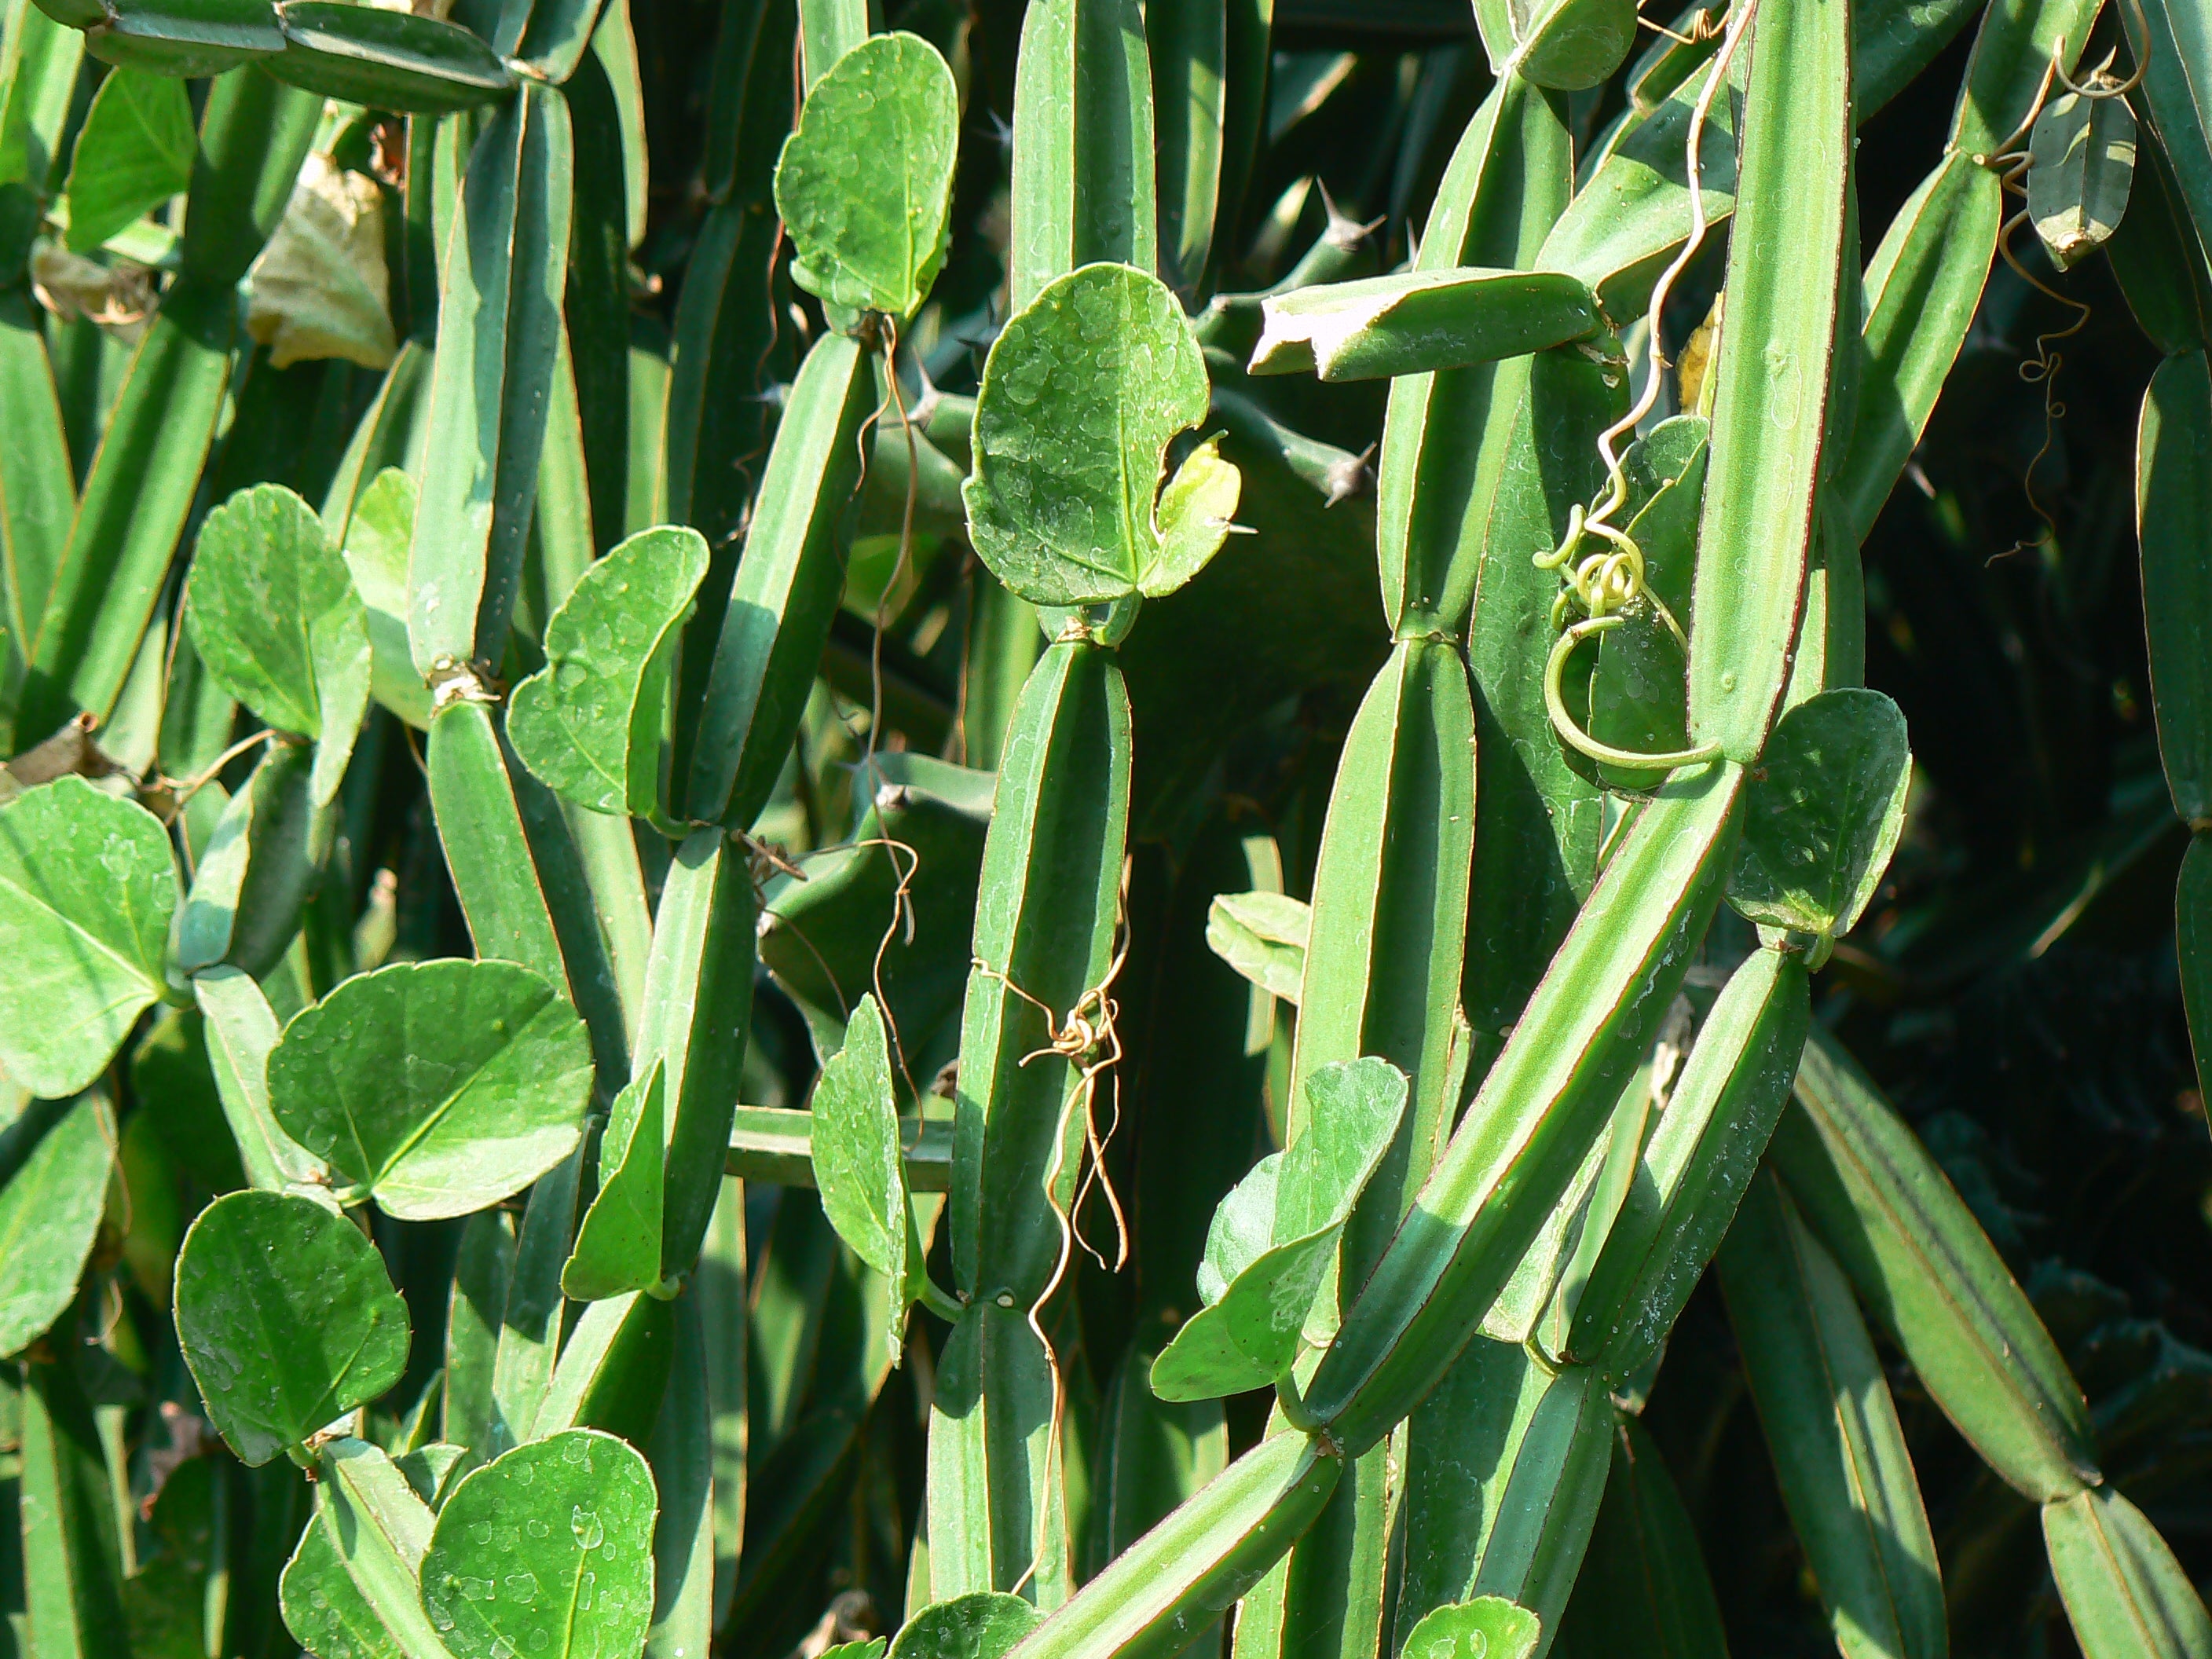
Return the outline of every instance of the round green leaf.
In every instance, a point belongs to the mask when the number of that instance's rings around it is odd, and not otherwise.
[[[398,965],[343,981],[326,999],[293,1018],[267,1060],[270,1109],[289,1133],[399,1219],[430,1219],[466,1214],[516,1193],[566,1156],[578,1139],[592,1076],[588,1037],[573,1007],[536,973],[508,962],[443,960]]]
[[[590,811],[650,816],[657,810],[671,643],[708,567],[705,538],[689,526],[663,526],[633,535],[588,568],[545,628],[547,666],[517,685],[510,702],[507,733],[525,765],[550,787]]]
[[[994,1659],[1009,1651],[1041,1622],[1043,1616],[1035,1606],[1016,1595],[994,1592],[975,1592],[923,1607],[900,1630],[891,1648],[891,1659]]]
[[[401,1376],[410,1339],[408,1316],[375,1248],[352,1221],[307,1197],[246,1190],[221,1198],[201,1213],[186,1234],[176,1267],[175,1316],[179,1343],[214,1425],[243,1460],[257,1467],[302,1442],[349,1409],[377,1399]]]
[[[93,101],[77,140],[66,185],[70,216],[65,244],[73,252],[89,252],[189,186],[197,140],[189,99],[181,80],[121,67],[106,77]]]
[[[179,895],[167,834],[151,814],[131,801],[101,792],[80,777],[70,776],[25,793],[0,809],[0,1068],[36,1096],[58,1098],[75,1094],[100,1076],[138,1015],[161,996],[166,945]]]
[[[36,1102],[0,1136],[0,1356],[13,1356],[46,1332],[70,1305],[96,1236],[116,1153],[116,1132],[104,1098],[88,1092],[70,1104]]]
[[[215,680],[272,727],[318,739],[313,799],[324,803],[333,796],[368,706],[372,664],[366,612],[343,558],[329,545],[319,517],[297,495],[278,484],[262,484],[238,492],[208,516],[198,535],[187,592],[186,614],[195,647]]]
[[[988,357],[975,422],[975,471],[963,488],[975,550],[1005,585],[1037,605],[1070,606],[1170,592],[1198,572],[1225,538],[1238,493],[1237,472],[1208,443],[1195,450],[1163,494],[1160,477],[1170,441],[1206,416],[1209,386],[1199,346],[1173,295],[1155,277],[1127,266],[1098,263],[1060,277],[1006,324]]]
[[[1417,1623],[1403,1646],[1403,1659],[1526,1659],[1535,1651],[1541,1627],[1537,1614],[1501,1596],[1486,1595],[1465,1603],[1446,1605],[1434,1608]]]
[[[517,1448],[464,1478],[441,1508],[421,1570],[422,1605],[454,1659],[627,1659],[644,1643],[653,1601],[652,1540],[658,1499],[646,1460],[622,1439],[594,1431],[571,1430]]]
[[[1848,933],[1870,900],[1901,833],[1911,763],[1904,716],[1889,697],[1869,690],[1844,688],[1826,691],[1790,709],[1778,724],[1752,776],[1741,840],[1729,884],[1729,898],[1741,915],[1754,921],[1832,938]]]
[[[279,1581],[279,1601],[285,1626],[297,1642],[317,1659],[406,1659],[404,1650],[386,1629],[368,1599],[351,1577],[330,1530],[336,1522],[327,1510],[311,1519]]]
[[[776,205],[793,247],[793,279],[833,306],[908,318],[919,309],[944,261],[947,238],[947,215],[957,149],[958,94],[950,70],[934,46],[914,34],[902,33],[872,36],[844,54],[808,91],[797,130],[786,141],[774,179]]]

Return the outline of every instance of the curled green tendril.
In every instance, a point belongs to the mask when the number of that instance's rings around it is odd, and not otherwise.
[[[1718,744],[1710,744],[1680,750],[1649,753],[1623,750],[1601,742],[1583,731],[1565,705],[1561,680],[1565,662],[1581,640],[1620,627],[1625,619],[1617,613],[1591,617],[1566,629],[1553,643],[1546,665],[1544,688],[1547,712],[1556,731],[1571,746],[1595,761],[1629,769],[1662,771],[1715,760],[1721,753]]]

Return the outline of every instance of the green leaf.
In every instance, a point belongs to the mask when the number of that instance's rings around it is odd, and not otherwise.
[[[321,1457],[319,1512],[353,1585],[405,1659],[452,1659],[422,1613],[416,1577],[431,1532],[431,1513],[398,1466],[381,1449],[355,1438],[340,1438],[327,1444]]]
[[[1241,1391],[1279,1381],[1295,1358],[1302,1327],[1354,1202],[1389,1146],[1405,1109],[1408,1090],[1406,1076],[1385,1060],[1370,1057],[1322,1067],[1307,1079],[1304,1131],[1283,1154],[1270,1156],[1221,1202],[1210,1233],[1198,1286],[1208,1304],[1186,1324],[1152,1367],[1152,1387],[1163,1400],[1195,1400]]]
[[[207,969],[193,976],[192,991],[206,1022],[207,1054],[230,1132],[249,1183],[260,1190],[284,1190],[299,1185],[318,1189],[327,1188],[328,1168],[287,1133],[270,1109],[266,1081],[267,1060],[280,1035],[275,1014],[258,983],[235,966]]]
[[[2212,526],[2212,364],[2201,349],[2169,357],[2153,374],[2142,409],[2136,445],[2136,520],[2141,544],[2144,619],[2160,757],[2177,812],[2195,828],[2212,821],[2212,638],[2208,637],[2208,617],[2212,617],[2212,557],[2208,557],[2208,526]]]
[[[125,67],[110,73],[100,85],[79,133],[66,185],[70,214],[66,245],[72,252],[88,252],[190,186],[197,140],[190,101],[181,81]]]
[[[914,34],[901,33],[872,36],[847,52],[808,90],[797,130],[785,141],[775,173],[775,201],[793,244],[792,280],[832,307],[883,313],[903,321],[918,311],[944,261],[958,133],[958,94],[951,71],[934,46]]]
[[[597,1300],[629,1291],[649,1290],[660,1284],[665,1150],[665,1067],[656,1060],[645,1078],[635,1079],[617,1097],[599,1145],[599,1188],[578,1231],[575,1246],[560,1276],[563,1294],[577,1301]]]
[[[1719,1280],[1783,1497],[1840,1642],[1909,1659],[1940,1659],[1945,1650],[1945,1614],[1936,1553],[1905,1439],[1881,1363],[1844,1273],[1805,1227],[1771,1170],[1757,1176],[1717,1257]]]
[[[422,1604],[455,1659],[505,1659],[524,1654],[537,1659],[611,1659],[636,1653],[644,1641],[653,1601],[652,1540],[657,1496],[646,1460],[630,1446],[609,1435],[579,1429],[518,1448],[465,1477],[441,1508],[421,1568]]]
[[[1206,416],[1208,382],[1196,341],[1174,296],[1154,277],[1124,265],[1091,264],[1053,283],[1006,325],[988,357],[975,427],[975,471],[963,489],[976,551],[1005,585],[1036,605],[1077,605],[1171,592],[1202,567],[1227,536],[1233,501],[1217,468],[1234,471],[1203,447],[1183,465],[1202,470],[1186,484],[1180,473],[1164,499],[1158,487],[1170,441]]]
[[[397,1218],[414,1220],[462,1215],[509,1197],[558,1163],[577,1142],[592,1076],[587,1035],[572,1007],[538,975],[513,963],[449,960],[400,964],[348,980],[289,1023],[267,1061],[270,1107],[285,1130]]]
[[[690,527],[669,526],[633,535],[590,567],[545,627],[546,666],[515,688],[509,709],[507,735],[525,764],[552,789],[591,811],[652,817],[659,811],[661,757],[673,641],[708,565],[705,538]]]
[[[1485,1595],[1466,1602],[1437,1607],[1419,1619],[1402,1646],[1403,1659],[1528,1659],[1536,1651],[1541,1629],[1536,1614],[1501,1596]]]
[[[1299,999],[1311,919],[1310,905],[1278,892],[1255,891],[1218,895],[1209,905],[1206,933],[1207,946],[1240,975],[1267,993],[1295,1006]]]
[[[373,1243],[352,1221],[304,1196],[250,1191],[228,1194],[204,1210],[187,1233],[177,1262],[175,1310],[179,1340],[213,1422],[239,1456],[255,1467],[300,1444],[347,1410],[376,1399],[398,1381],[405,1364],[410,1336],[408,1315]]]
[[[2132,1659],[2133,1656],[2157,1655],[2160,1659],[2203,1659],[2212,1653],[2212,1618],[2174,1553],[2142,1512],[2110,1486],[2093,1489],[2044,1507],[2041,1518],[2051,1571],[2084,1659]]]
[[[1354,380],[1458,368],[1545,349],[1588,337],[1601,326],[1595,295],[1577,277],[1558,272],[1449,268],[1413,271],[1300,289],[1263,301],[1263,326],[1248,368],[1257,376],[1314,370],[1325,381]]]
[[[894,1365],[904,1346],[905,1310],[913,1298],[909,1276],[921,1272],[902,1164],[902,1141],[885,1025],[872,994],[865,995],[847,1025],[844,1047],[823,1066],[813,1094],[811,1146],[815,1174],[824,1213],[841,1238],[883,1279],[890,1309],[885,1333]]]
[[[366,612],[343,558],[327,544],[319,518],[298,495],[281,485],[262,484],[234,495],[207,517],[198,540],[186,599],[186,616],[199,656],[216,681],[271,726],[318,740],[313,798],[319,805],[333,798],[368,706],[371,679],[371,655]]]
[[[925,1607],[907,1621],[891,1646],[891,1659],[1000,1659],[1043,1620],[1038,1608],[1017,1595],[979,1591]]]
[[[2028,209],[2038,235],[2058,267],[2065,270],[2105,242],[2118,228],[2127,204],[2136,159],[2136,121],[2124,97],[2086,98],[2069,91],[2049,100],[2036,119],[2030,140],[2031,164],[2027,177]]]
[[[80,777],[68,775],[0,807],[0,957],[9,967],[0,977],[0,1067],[38,1097],[63,1099],[85,1087],[103,1071],[140,1012],[163,995],[163,962],[178,890],[167,835],[153,815],[127,799],[103,793]]]
[[[333,1535],[335,1523],[327,1507],[318,1512],[303,1532],[279,1582],[279,1606],[287,1628],[303,1648],[320,1659],[408,1659],[404,1649],[390,1635],[369,1601],[351,1578]]]
[[[335,826],[331,814],[311,799],[316,756],[301,745],[279,741],[267,745],[244,787],[231,799],[199,856],[175,935],[178,965],[188,975],[224,961],[263,975],[273,969],[297,932],[301,909],[319,878]]]
[[[1852,687],[1826,691],[1789,711],[1777,726],[1747,792],[1743,834],[1728,889],[1731,903],[1750,920],[1831,939],[1850,931],[1870,901],[1900,836],[1911,766],[1903,714],[1883,694]]]
[[[0,1135],[0,1356],[14,1356],[48,1330],[70,1306],[97,1234],[116,1154],[116,1131],[105,1099],[95,1093],[85,1093],[72,1103],[35,1103]]]
[[[375,476],[356,499],[345,527],[342,554],[363,605],[371,652],[371,693],[376,702],[418,730],[428,729],[431,694],[410,660],[406,635],[408,562],[417,494],[412,477],[398,467],[387,467]]]
[[[513,91],[518,82],[490,46],[469,30],[435,17],[325,0],[290,0],[277,15],[287,46],[265,64],[272,76],[324,96],[396,113],[438,114],[484,104]]]

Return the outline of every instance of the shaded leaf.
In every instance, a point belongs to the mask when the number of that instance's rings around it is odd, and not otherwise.
[[[374,700],[420,731],[428,729],[431,693],[413,665],[406,639],[408,562],[418,492],[412,478],[400,468],[388,467],[379,472],[353,504],[342,553],[363,604],[372,655],[371,687]]]
[[[351,1407],[377,1399],[398,1380],[405,1364],[410,1335],[408,1315],[374,1247],[353,1222],[305,1197],[249,1190],[226,1195],[202,1212],[187,1233],[177,1262],[175,1309],[179,1340],[212,1421],[240,1457],[257,1467],[306,1440]]]
[[[1748,789],[1741,842],[1728,886],[1730,901],[1741,914],[1755,921],[1832,938],[1849,931],[1869,902],[1900,836],[1911,765],[1903,715],[1892,701],[1879,692],[1847,687],[1822,693],[1790,710],[1775,728]]]
[[[890,1307],[884,1334],[893,1364],[904,1347],[904,1312],[910,1300],[909,1275],[921,1267],[913,1258],[913,1224],[902,1158],[902,1141],[885,1025],[872,994],[865,995],[847,1024],[844,1045],[823,1066],[812,1097],[811,1153],[823,1212],[836,1232],[863,1261],[882,1277]]]
[[[98,1231],[116,1153],[116,1133],[103,1097],[88,1092],[70,1103],[36,1102],[0,1135],[0,1356],[14,1356],[45,1333],[70,1306]]]
[[[2027,177],[2028,210],[2039,239],[2061,270],[2069,268],[2105,242],[2118,228],[2128,202],[2136,157],[2136,121],[2124,97],[2087,99],[2069,91],[2051,100],[2036,118],[2030,140],[2031,163]]]

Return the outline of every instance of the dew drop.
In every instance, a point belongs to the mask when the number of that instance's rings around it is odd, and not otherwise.
[[[572,1530],[580,1548],[587,1551],[599,1548],[604,1541],[604,1529],[599,1515],[593,1510],[587,1510],[578,1505],[574,1508],[572,1514]]]

